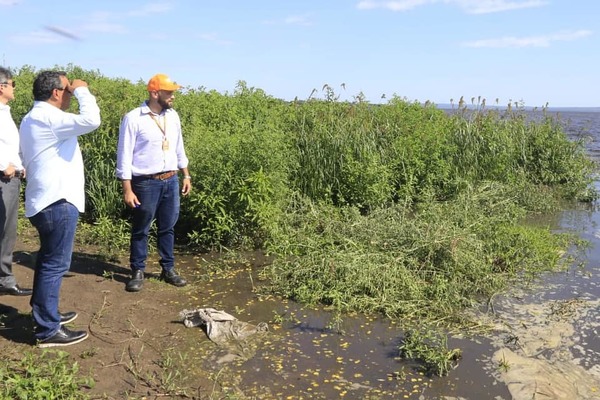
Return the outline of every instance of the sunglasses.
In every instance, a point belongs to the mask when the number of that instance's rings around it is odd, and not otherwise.
[[[16,85],[16,82],[14,81],[11,82],[13,83],[5,82],[0,83],[0,85],[11,85],[14,89]]]
[[[66,88],[54,88],[57,90],[62,91],[66,91],[66,93],[72,94],[70,90],[69,89],[65,87]]]

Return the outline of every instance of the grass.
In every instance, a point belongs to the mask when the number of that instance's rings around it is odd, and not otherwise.
[[[569,259],[561,257],[561,250],[574,240],[571,236],[550,233],[547,229],[525,226],[517,223],[525,211],[506,197],[508,188],[502,185],[490,184],[466,192],[453,202],[426,202],[417,209],[400,205],[377,210],[365,216],[354,208],[341,209],[298,199],[295,207],[290,209],[288,224],[281,227],[281,232],[273,251],[281,256],[262,271],[262,277],[270,283],[268,290],[303,303],[330,305],[343,312],[375,312],[391,318],[443,320],[460,322],[463,315],[460,311],[486,299],[516,280],[525,283],[541,272],[562,267]]]
[[[67,352],[59,351],[44,351],[40,354],[28,350],[21,359],[12,359],[5,356],[0,366],[0,398],[15,400],[25,399],[29,400],[46,399],[71,399],[76,400],[89,398],[81,389],[93,387],[95,382],[91,377],[81,376],[78,363],[73,361]]]

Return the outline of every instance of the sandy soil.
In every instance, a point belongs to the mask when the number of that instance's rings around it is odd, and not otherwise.
[[[506,384],[514,400],[545,399],[574,399],[583,400],[600,399],[600,374],[598,368],[589,367],[598,350],[576,357],[573,350],[578,347],[589,346],[580,331],[590,330],[595,331],[598,326],[595,313],[600,304],[599,299],[574,298],[570,299],[546,301],[539,303],[521,304],[513,297],[510,301],[508,297],[502,300],[496,318],[492,323],[495,327],[493,339],[497,351],[493,354],[490,366],[498,380]]]

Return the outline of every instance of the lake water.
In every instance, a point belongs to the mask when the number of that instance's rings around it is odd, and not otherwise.
[[[499,329],[495,339],[453,340],[451,344],[462,349],[465,356],[461,364],[445,378],[437,378],[418,396],[422,400],[445,398],[474,399],[525,399],[536,398],[563,400],[600,399],[600,309],[598,301],[600,293],[600,212],[596,203],[586,205],[551,216],[546,216],[544,223],[559,230],[574,232],[581,238],[589,242],[589,247],[567,271],[545,275],[531,289],[505,294],[498,299],[496,313],[507,329]],[[600,163],[600,111],[576,111],[555,111],[550,113],[559,117],[568,136],[574,140],[584,139],[589,156]],[[514,364],[507,363],[508,373],[502,374],[502,369],[494,355],[498,355],[498,348],[509,348],[505,339],[513,337],[520,338],[513,333],[518,331],[522,341],[539,342],[536,350],[528,354],[524,346],[518,345],[516,350],[529,357],[513,358]],[[574,320],[570,324],[555,317],[561,307],[570,310]],[[600,177],[594,184],[600,190]],[[571,376],[568,371],[577,371]],[[532,390],[533,385],[540,388]],[[514,374],[509,374],[512,367]]]
[[[558,112],[553,112],[553,114],[559,116],[565,125],[565,130],[570,137],[576,139],[582,138],[587,140],[586,147],[593,158],[600,161],[600,111],[590,112],[592,111],[586,111],[574,112],[566,111]]]

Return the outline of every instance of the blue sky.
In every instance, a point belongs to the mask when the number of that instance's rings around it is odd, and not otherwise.
[[[341,100],[350,100],[362,94],[367,101],[374,103],[385,102],[394,95],[413,101],[441,103],[457,102],[462,95],[469,102],[474,98],[486,99],[488,105],[520,102],[527,106],[600,107],[600,43],[597,32],[600,0],[411,0],[389,1],[365,0],[174,0],[154,1],[122,0],[84,1],[0,0],[1,61],[4,66],[19,68],[28,64],[40,69],[71,64],[100,71],[105,76],[147,81],[154,73],[165,73],[182,85],[231,93],[240,80],[275,97],[286,99],[324,97],[323,85],[331,87]]]

